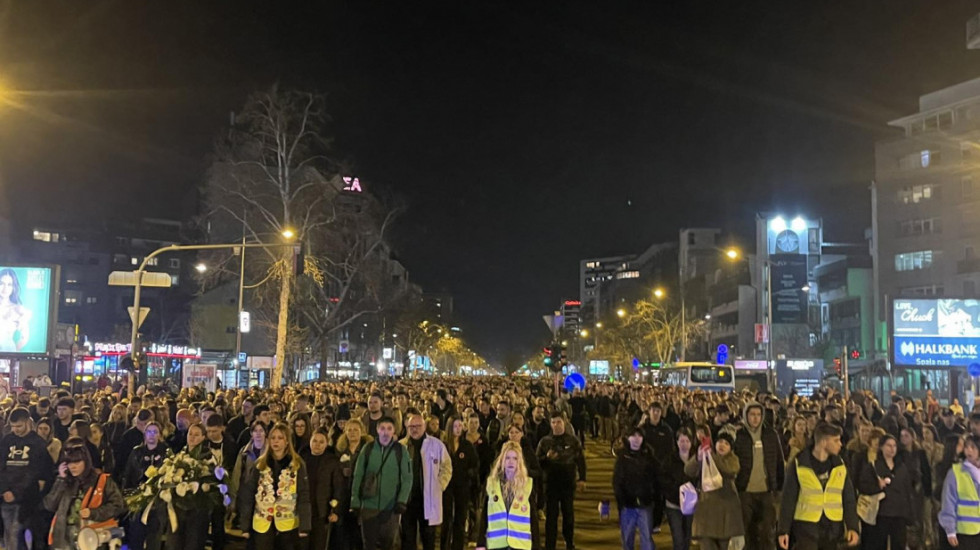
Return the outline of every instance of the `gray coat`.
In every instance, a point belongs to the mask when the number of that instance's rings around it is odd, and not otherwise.
[[[720,489],[709,492],[699,491],[699,498],[694,515],[692,529],[692,538],[726,539],[744,534],[743,517],[739,498],[733,482],[739,471],[739,460],[733,451],[722,457],[715,452],[712,456],[723,479],[723,484]],[[685,465],[685,474],[700,480],[701,464],[696,455]]]
[[[93,474],[89,479],[82,483],[77,483],[67,478],[57,477],[50,491],[44,498],[43,503],[46,510],[56,513],[52,529],[52,548],[74,548],[80,526],[77,524],[69,526],[67,523],[71,506],[75,499],[82,499],[89,488],[94,486],[98,481],[99,476]],[[124,498],[118,486],[110,477],[106,481],[101,505],[97,508],[92,508],[89,521],[96,523],[119,517],[127,511]]]

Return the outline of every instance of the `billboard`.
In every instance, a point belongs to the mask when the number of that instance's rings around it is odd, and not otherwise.
[[[980,361],[980,300],[966,299],[894,299],[893,304],[893,338],[894,364],[906,366],[965,366]]]
[[[772,324],[801,324],[807,322],[807,295],[802,289],[808,284],[807,277],[807,256],[798,254],[776,254],[771,256],[770,264],[772,301]]]
[[[54,309],[55,271],[52,267],[10,267],[0,266],[0,356],[16,354],[44,355],[49,352],[49,336]]]

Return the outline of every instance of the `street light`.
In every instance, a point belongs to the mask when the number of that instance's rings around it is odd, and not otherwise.
[[[195,270],[200,273],[205,273],[203,272],[207,271],[207,266],[203,262],[195,265]]]
[[[665,291],[661,288],[656,288],[653,292],[654,296],[659,299],[662,299],[665,295]]]
[[[682,362],[686,360],[687,337],[686,322],[686,310],[684,284],[685,280],[684,275],[684,265],[679,265],[679,287],[681,311],[681,345],[680,356]],[[726,249],[717,248],[715,249],[723,253],[730,261],[736,261],[740,259],[741,255],[740,251],[734,247],[730,247]]]
[[[584,329],[583,328],[580,332],[580,336],[583,338],[587,338],[589,334],[588,330]]]
[[[626,313],[625,309],[624,309],[621,308],[616,311],[617,316],[621,318],[625,317]]]
[[[736,260],[739,258],[740,254],[737,248],[730,248],[725,251],[725,255],[731,260]]]
[[[282,232],[282,236],[287,239],[291,239],[295,236],[295,232],[290,228],[285,228]]]

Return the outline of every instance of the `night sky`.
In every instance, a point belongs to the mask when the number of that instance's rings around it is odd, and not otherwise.
[[[498,360],[511,350],[528,351],[549,336],[540,316],[578,293],[578,259],[640,251],[652,243],[676,239],[679,227],[716,226],[744,239],[751,235],[754,211],[770,209],[825,218],[828,239],[857,242],[870,224],[869,183],[873,177],[873,143],[893,133],[884,122],[915,111],[921,94],[980,75],[980,52],[964,49],[965,22],[980,6],[967,0],[851,2],[507,2],[476,0],[429,2],[296,2],[105,1],[65,2],[0,0],[0,82],[20,92],[0,108],[0,189],[17,223],[95,220],[115,216],[190,217],[214,139],[249,92],[275,83],[327,93],[338,157],[352,160],[365,184],[385,187],[406,199],[409,206],[393,240],[417,283],[455,294],[459,322],[478,351]]]

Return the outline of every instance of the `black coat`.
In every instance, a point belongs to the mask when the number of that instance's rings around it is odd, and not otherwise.
[[[672,451],[676,448],[674,440],[674,431],[662,417],[660,421],[657,425],[652,424],[649,420],[642,425],[642,429],[644,434],[644,441],[653,451],[654,455],[659,458]]]
[[[312,518],[314,522],[318,521],[323,522],[335,510],[329,505],[332,500],[338,500],[338,511],[340,504],[340,497],[344,491],[345,481],[338,456],[329,451],[319,456],[314,456],[311,451],[307,450],[301,455],[306,465],[309,481]]]
[[[618,455],[614,468],[613,477],[613,488],[617,503],[619,508],[644,508],[652,504],[660,493],[658,482],[661,468],[658,462],[648,450],[645,445],[638,451],[634,451],[628,447]]]
[[[866,462],[862,468],[858,480],[858,493],[864,495],[873,495],[884,492],[885,498],[879,502],[878,517],[898,517],[910,522],[919,519],[919,512],[914,505],[913,494],[913,477],[905,463],[898,456],[893,461],[894,469],[889,469],[883,457],[879,455],[874,465]],[[879,484],[879,478],[891,479],[891,482],[882,489]]]
[[[127,462],[125,464],[121,487],[123,490],[136,488],[146,480],[145,471],[151,466],[159,468],[165,458],[171,454],[169,447],[162,441],[152,450],[148,449],[145,444],[139,445],[129,454]]]
[[[686,483],[695,481],[695,479],[688,476],[684,471],[686,463],[681,458],[676,450],[664,458],[660,463],[658,483],[659,489],[666,501],[676,506],[680,506],[679,497],[679,493],[680,487]],[[691,450],[691,456],[695,456],[695,451]]]
[[[767,487],[768,491],[778,491],[782,489],[785,473],[785,466],[781,441],[777,433],[772,428],[761,426],[761,440],[763,444],[763,453]],[[754,450],[754,440],[747,427],[742,426],[736,434],[734,450],[739,459],[740,468],[735,480],[737,491],[745,491],[750,479],[753,464]]]

